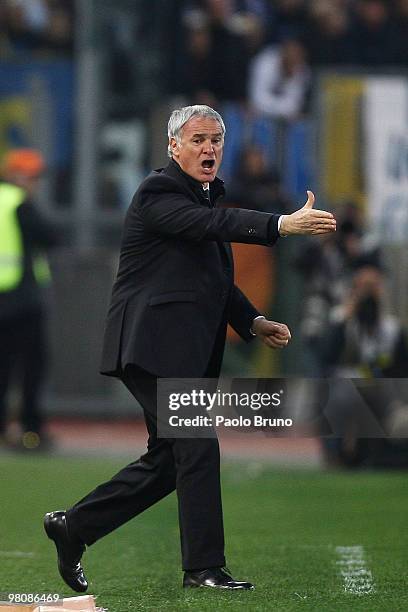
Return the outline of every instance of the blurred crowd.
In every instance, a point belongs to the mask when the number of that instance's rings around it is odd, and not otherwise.
[[[408,339],[401,321],[394,313],[387,284],[390,271],[384,263],[384,257],[378,245],[367,231],[363,208],[351,202],[341,202],[334,208],[338,224],[336,233],[307,239],[297,244],[295,257],[286,251],[286,243],[280,243],[279,248],[301,279],[302,304],[298,312],[297,330],[302,339],[302,375],[317,377],[343,377],[358,378],[405,377],[408,363]],[[266,212],[289,214],[298,206],[285,191],[280,174],[276,167],[269,165],[263,151],[254,144],[248,144],[243,150],[236,174],[228,187],[225,204]],[[247,282],[243,276],[240,284]],[[252,266],[248,276],[253,275]],[[242,273],[238,264],[237,272]]]
[[[73,51],[74,21],[74,0],[0,0],[0,46],[2,58],[18,57],[20,55],[32,54],[36,57],[53,56],[70,56]]]
[[[371,67],[407,66],[408,61],[408,0],[193,0],[185,2],[181,16],[183,31],[176,41],[176,67],[172,87],[174,93],[183,94],[192,101],[216,105],[228,101],[249,101],[253,109],[269,116],[290,119],[307,110],[308,94],[312,69],[332,65]]]
[[[218,106],[226,102],[249,102],[249,108],[271,117],[293,119],[307,111],[312,73],[315,68],[331,66],[353,66],[382,68],[408,65],[408,0],[169,0],[157,7],[157,23],[161,23],[158,35],[152,35],[154,48],[146,48],[146,56],[138,52],[138,45],[149,47],[145,32],[156,27],[148,0],[134,0],[134,10],[129,2],[112,6],[111,20],[104,36],[106,51],[113,66],[107,65],[114,95],[136,96],[135,92],[148,90],[148,76],[142,68],[147,62],[146,70],[155,69],[148,63],[147,54],[153,63],[163,62],[162,86],[168,93],[183,96],[190,102],[200,102]],[[52,56],[70,56],[74,50],[75,0],[1,0],[0,5],[0,47],[3,57],[14,57],[28,53],[35,57]],[[98,9],[98,1],[93,5]]]
[[[293,121],[308,115],[314,75],[318,69],[354,67],[382,72],[408,69],[408,0],[164,0],[156,5],[149,0],[93,0],[100,35],[92,37],[104,62],[104,93],[99,102],[105,123],[100,132],[102,168],[98,181],[100,188],[99,206],[126,208],[137,183],[150,166],[149,148],[153,139],[148,127],[153,107],[170,97],[173,105],[203,103],[219,109],[226,118],[228,131],[223,172],[230,161],[230,170],[223,174],[227,184],[226,204],[260,211],[289,214],[298,207],[284,171],[286,156],[284,133],[297,125]],[[293,265],[285,261],[289,276],[295,268],[302,280],[303,292],[297,320],[302,336],[302,375],[318,377],[407,377],[408,341],[400,320],[392,314],[387,298],[387,270],[378,249],[370,244],[365,233],[363,210],[358,206],[341,204],[337,207],[338,229],[337,234],[301,243]],[[5,61],[73,57],[76,0],[0,0],[0,53]],[[30,270],[24,275],[34,299],[18,299],[24,307],[33,306],[31,331],[38,333],[33,343],[18,319],[15,328],[3,323],[3,345],[14,343],[18,329],[21,339],[21,351],[24,357],[24,343],[37,351],[36,368],[26,369],[21,431],[31,434],[23,444],[33,448],[47,444],[37,400],[45,364],[44,314],[38,303],[36,280]],[[236,251],[237,271],[248,276],[248,283],[263,275],[266,281],[258,296],[267,311],[274,296],[269,283],[274,274],[274,255],[260,251],[249,260],[246,251]],[[7,429],[5,403],[12,351],[3,352],[0,381],[0,442]],[[32,242],[48,247],[54,240],[37,238],[28,218],[29,250]],[[281,261],[289,260],[293,253],[285,250],[287,241],[281,241]],[[24,213],[34,207],[23,201],[18,204],[24,227]],[[57,187],[56,200],[65,202],[67,187]],[[285,129],[272,138],[267,125]],[[103,15],[97,12],[99,2],[109,9]],[[6,174],[2,177],[13,186],[16,178]],[[248,364],[254,356],[243,352]],[[299,145],[298,155],[304,158],[304,149]]]
[[[389,276],[390,271],[384,262],[384,255],[367,234],[361,208],[349,202],[337,210],[338,229],[336,233],[318,240],[311,238],[297,254],[295,264],[303,279],[303,291],[299,330],[302,336],[303,368],[302,375],[317,379],[315,389],[316,407],[325,379],[330,378],[330,401],[325,405],[323,425],[328,427],[320,441],[325,459],[330,466],[400,467],[408,465],[407,423],[408,413],[406,380],[408,359],[408,337],[401,320],[395,313],[390,297]],[[337,385],[334,379],[343,379]],[[376,380],[386,378],[391,381]]]
[[[387,271],[380,248],[373,243],[365,230],[362,210],[351,203],[337,209],[338,229],[335,235],[319,240],[310,240],[298,254],[295,263],[304,280],[304,296],[300,328],[307,357],[308,375],[319,377],[332,376],[344,378],[360,378],[405,377],[408,361],[408,341],[401,322],[391,311],[387,286]]]

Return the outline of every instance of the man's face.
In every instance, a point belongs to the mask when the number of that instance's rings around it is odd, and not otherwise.
[[[196,116],[186,122],[182,129],[180,143],[177,143],[175,139],[171,137],[170,144],[173,157],[179,164],[183,171],[193,178],[202,183],[212,182],[215,178],[222,159],[224,141],[220,124],[216,119]]]

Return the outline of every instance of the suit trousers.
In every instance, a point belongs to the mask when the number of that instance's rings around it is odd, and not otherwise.
[[[118,472],[112,479],[98,487],[67,511],[67,527],[86,544],[90,545],[148,508],[173,491],[177,490],[182,562],[183,570],[192,570],[225,566],[224,539],[220,479],[220,456],[218,438],[157,438],[157,378],[134,365],[128,365],[121,379],[142,407],[149,436],[147,453]],[[218,377],[221,365],[225,335],[222,328],[217,337],[211,359],[204,376],[209,378]]]

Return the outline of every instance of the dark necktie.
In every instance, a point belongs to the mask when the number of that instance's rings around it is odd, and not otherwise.
[[[212,205],[210,197],[210,193],[209,189],[205,189],[203,190],[204,196],[208,202],[210,207],[212,207]]]

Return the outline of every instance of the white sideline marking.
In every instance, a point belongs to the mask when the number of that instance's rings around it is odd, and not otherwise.
[[[365,559],[365,555],[363,546],[336,546],[336,552],[339,558],[336,562],[340,569],[340,573],[344,581],[344,592],[357,595],[364,595],[376,592],[375,591],[374,581],[372,573],[367,567]]]
[[[0,557],[26,558],[30,558],[35,556],[35,553],[31,552],[13,551],[4,551],[0,550]]]

